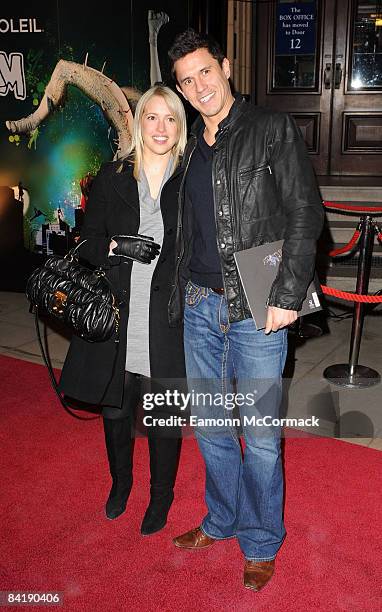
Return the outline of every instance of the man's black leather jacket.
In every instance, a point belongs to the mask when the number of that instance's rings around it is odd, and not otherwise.
[[[312,166],[300,133],[293,120],[289,115],[253,105],[241,96],[237,96],[228,116],[219,125],[214,150],[212,172],[217,242],[221,263],[225,292],[228,304],[230,322],[240,321],[251,316],[233,257],[233,253],[261,244],[284,239],[282,260],[268,299],[268,305],[299,311],[307,289],[314,275],[316,242],[321,232],[323,221],[323,208]],[[192,247],[192,215],[191,206],[185,202],[185,180],[190,159],[195,148],[198,137],[205,128],[200,116],[193,125],[182,163],[185,170],[179,194],[179,211],[176,246],[177,265],[173,288],[168,308],[170,325],[176,325],[182,320],[184,297],[184,287],[189,276],[188,266]]]

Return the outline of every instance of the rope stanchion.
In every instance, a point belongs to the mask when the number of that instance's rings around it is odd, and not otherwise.
[[[325,369],[323,376],[333,384],[349,388],[363,388],[378,384],[381,380],[380,374],[376,370],[358,364],[360,346],[364,315],[363,309],[365,303],[382,303],[382,295],[368,295],[368,286],[371,267],[374,236],[377,235],[378,240],[382,242],[382,230],[373,220],[372,216],[382,214],[382,205],[375,203],[368,206],[363,203],[354,202],[348,203],[323,201],[324,206],[328,209],[346,214],[360,213],[361,219],[358,227],[349,243],[343,247],[330,252],[331,256],[348,253],[359,243],[359,254],[356,289],[355,293],[342,291],[325,285],[321,285],[323,293],[340,299],[354,302],[353,320],[350,344],[349,363],[332,365]]]

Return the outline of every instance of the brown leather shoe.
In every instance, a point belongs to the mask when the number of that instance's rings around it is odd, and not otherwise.
[[[215,539],[208,536],[202,531],[200,527],[197,527],[173,539],[173,543],[178,547],[188,549],[199,549],[206,548],[210,546],[215,543]]]
[[[274,560],[270,561],[265,561],[259,562],[248,560],[246,559],[244,569],[244,586],[255,591],[259,591],[266,585],[273,575],[275,562]]]

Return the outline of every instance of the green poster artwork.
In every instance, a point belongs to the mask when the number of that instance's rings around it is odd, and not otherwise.
[[[0,255],[19,247],[21,226],[23,248],[32,253],[46,256],[54,252],[66,252],[79,232],[84,202],[81,191],[81,181],[87,176],[96,174],[102,162],[125,155],[129,142],[129,125],[126,119],[140,95],[154,81],[171,80],[167,70],[167,50],[177,32],[187,27],[181,5],[174,14],[173,2],[164,2],[157,13],[144,1],[133,12],[124,4],[113,6],[113,10],[100,16],[94,11],[71,0],[32,8],[22,1],[15,8],[9,7],[0,21],[0,185],[4,209],[12,208],[12,214],[0,218],[0,238],[6,235]]]

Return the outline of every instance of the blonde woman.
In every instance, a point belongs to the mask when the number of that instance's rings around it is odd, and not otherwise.
[[[132,484],[132,458],[135,411],[144,391],[164,391],[164,379],[185,379],[182,328],[169,328],[167,310],[175,264],[174,254],[177,222],[178,195],[182,173],[179,161],[186,142],[186,121],[183,106],[177,95],[167,87],[157,85],[148,90],[139,100],[135,114],[132,148],[125,160],[104,164],[93,183],[86,208],[81,238],[87,240],[80,249],[82,257],[94,266],[105,265],[109,267],[107,274],[122,303],[120,313],[119,344],[113,340],[93,345],[77,337],[72,340],[62,373],[60,386],[65,395],[87,403],[101,405],[112,486],[106,505],[106,516],[113,520],[124,512]],[[180,442],[179,427],[146,427],[150,456],[150,502],[141,525],[141,533],[147,535],[163,529],[172,502]],[[166,417],[175,413],[176,407],[165,405],[147,414],[157,417]]]

